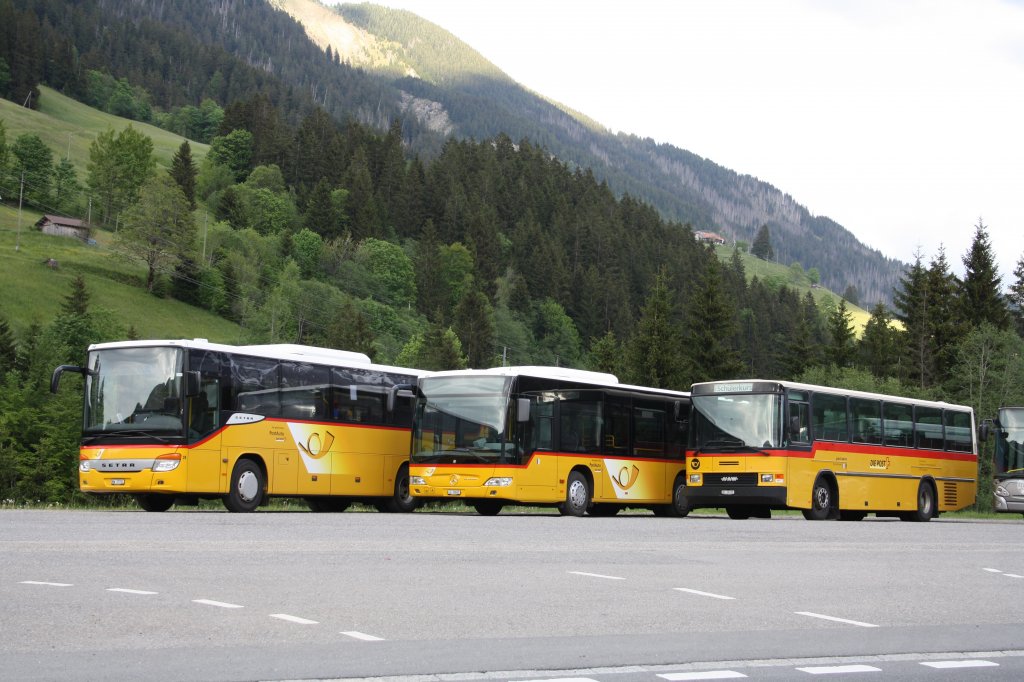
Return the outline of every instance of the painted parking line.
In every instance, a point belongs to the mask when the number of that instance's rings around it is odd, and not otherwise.
[[[1017,574],[1007,573],[1002,574],[1006,577],[1019,579],[1024,578],[1024,576]]]
[[[315,625],[319,622],[286,614],[270,614],[270,617],[298,624],[307,625]]]
[[[881,672],[881,669],[872,666],[859,664],[857,665],[827,666],[801,667],[795,669],[814,675],[829,674],[843,674],[873,672]]]
[[[696,590],[695,589],[676,587],[678,588],[673,588],[674,590],[688,593],[722,600],[734,600],[734,597]]]
[[[574,571],[569,571],[568,573],[581,576],[598,578],[612,580],[626,580],[622,577],[612,576],[600,574],[586,572]]]
[[[159,592],[125,588],[107,588],[107,591],[130,594],[139,595],[155,595]]]
[[[384,638],[379,637],[356,631],[342,631],[340,634],[362,641],[384,641]]]
[[[794,612],[795,614],[846,624],[869,628],[879,627],[878,625],[847,619],[821,614],[810,612]]]
[[[197,599],[192,601],[195,603],[199,604],[232,609],[245,608],[241,605],[205,599]]]
[[[716,671],[709,671],[659,674],[658,676],[671,682],[683,682],[709,680],[718,680],[748,678],[745,674],[736,671],[726,670],[720,670]]]
[[[60,583],[56,582],[36,581],[21,581],[20,585],[21,584],[32,585],[44,586],[63,587],[70,587],[74,584]]]
[[[1001,573],[1003,572],[999,569],[991,568],[983,568],[984,571],[992,573]]]
[[[921,665],[938,669],[956,669],[965,668],[988,667],[999,667],[998,663],[985,660],[953,660],[951,661],[936,661],[920,662]]]

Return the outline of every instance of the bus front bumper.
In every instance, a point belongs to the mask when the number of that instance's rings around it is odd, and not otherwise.
[[[686,498],[691,507],[721,507],[747,505],[767,506],[775,508],[783,508],[787,506],[787,488],[783,486],[729,486],[704,485],[700,486],[686,486]]]

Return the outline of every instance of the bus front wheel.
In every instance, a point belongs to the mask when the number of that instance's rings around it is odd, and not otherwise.
[[[819,521],[831,518],[836,505],[831,484],[823,477],[819,477],[815,482],[812,490],[811,501],[811,509],[801,511],[805,519]]]
[[[399,469],[396,475],[394,492],[392,496],[375,505],[377,511],[388,513],[406,513],[414,511],[419,505],[420,500],[412,496],[410,488],[408,465],[404,463]]]
[[[494,516],[499,514],[503,507],[502,503],[496,500],[480,500],[472,504],[473,507],[478,514],[484,516]]]
[[[251,512],[258,508],[263,499],[265,484],[263,473],[258,464],[251,460],[245,459],[238,461],[232,474],[230,490],[223,500],[225,506],[230,512],[241,513]]]
[[[586,478],[579,471],[573,471],[568,475],[566,490],[566,500],[557,508],[562,515],[570,515],[580,517],[585,514],[590,505],[591,499],[591,491]]]

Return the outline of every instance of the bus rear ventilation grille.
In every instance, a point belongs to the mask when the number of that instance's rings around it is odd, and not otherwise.
[[[943,483],[943,500],[945,505],[955,507],[957,506],[957,487],[956,483]]]

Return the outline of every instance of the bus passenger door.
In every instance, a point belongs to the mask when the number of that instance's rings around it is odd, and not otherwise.
[[[191,446],[187,453],[187,492],[199,494],[227,492],[227,465],[222,454],[222,444],[221,427],[222,415],[220,407],[220,382],[216,374],[211,375],[202,371],[199,394],[187,398],[188,439]]]

